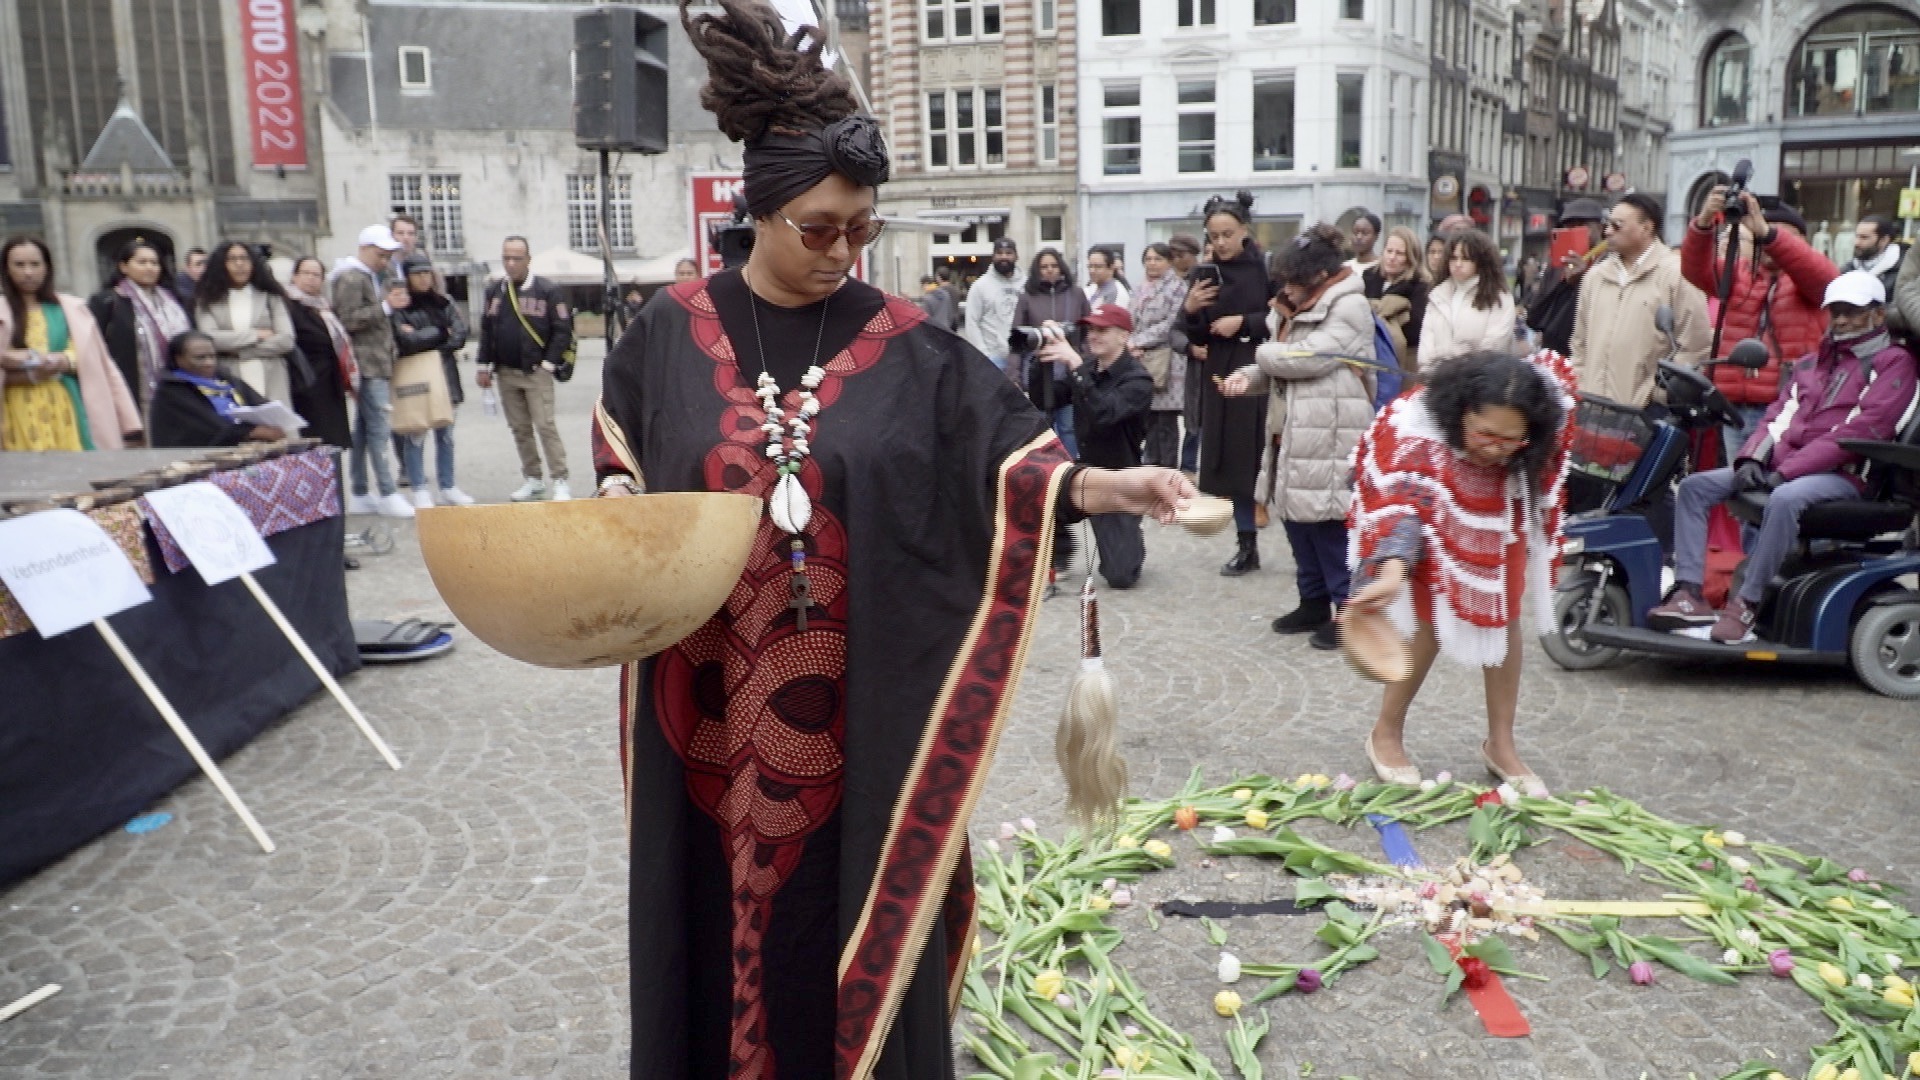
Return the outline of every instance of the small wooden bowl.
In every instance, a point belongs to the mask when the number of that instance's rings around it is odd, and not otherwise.
[[[1337,625],[1341,652],[1355,672],[1371,681],[1383,683],[1399,683],[1411,676],[1412,659],[1408,645],[1400,636],[1383,611],[1366,611],[1350,607],[1342,611]]]
[[[1233,518],[1233,507],[1230,500],[1212,496],[1200,496],[1192,499],[1187,509],[1176,512],[1176,522],[1192,533],[1199,536],[1211,536],[1220,533],[1231,525]]]

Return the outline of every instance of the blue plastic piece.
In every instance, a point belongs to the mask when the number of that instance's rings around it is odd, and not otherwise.
[[[172,819],[172,815],[164,812],[153,812],[140,815],[128,822],[124,830],[131,834],[140,835],[154,831],[169,823]]]

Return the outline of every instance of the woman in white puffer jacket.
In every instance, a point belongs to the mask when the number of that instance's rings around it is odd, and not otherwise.
[[[1230,375],[1221,389],[1228,394],[1269,392],[1265,498],[1281,518],[1294,556],[1300,601],[1297,609],[1275,620],[1272,628],[1278,633],[1312,633],[1315,648],[1337,648],[1332,616],[1348,595],[1346,518],[1351,498],[1351,457],[1357,442],[1373,421],[1375,343],[1373,315],[1359,274],[1342,264],[1346,253],[1340,233],[1324,223],[1303,233],[1275,257],[1275,276],[1282,286],[1268,317],[1273,336],[1256,350],[1254,363]]]
[[[1420,373],[1429,373],[1439,362],[1457,356],[1486,351],[1516,352],[1514,333],[1516,322],[1515,304],[1506,287],[1499,254],[1491,238],[1477,230],[1462,230],[1449,235],[1448,278],[1429,293],[1417,354]]]

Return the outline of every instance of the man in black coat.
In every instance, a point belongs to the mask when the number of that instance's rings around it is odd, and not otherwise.
[[[1570,346],[1582,277],[1590,265],[1585,258],[1569,257],[1564,264],[1546,267],[1532,292],[1525,297],[1526,325],[1539,333],[1541,346],[1566,356]],[[1567,228],[1585,225],[1589,232],[1589,250],[1603,240],[1602,225],[1605,214],[1597,201],[1578,197],[1568,202],[1560,215],[1558,227]]]
[[[525,482],[509,497],[514,501],[540,500],[565,501],[572,497],[564,448],[555,422],[554,403],[555,383],[571,378],[573,366],[572,314],[563,290],[547,280],[530,274],[530,249],[524,237],[512,236],[503,241],[502,258],[505,277],[487,288],[480,324],[476,382],[483,390],[497,383],[501,405],[514,436]],[[551,487],[545,483],[542,470],[542,452]]]
[[[1062,340],[1053,340],[1036,353],[1036,359],[1061,362],[1067,368],[1079,453],[1078,460],[1089,466],[1116,469],[1139,467],[1153,393],[1152,377],[1126,347],[1134,326],[1128,309],[1114,303],[1093,308],[1082,320],[1085,354]],[[1107,514],[1089,518],[1100,556],[1100,572],[1111,588],[1128,589],[1138,582],[1144,562],[1144,542],[1139,515]]]

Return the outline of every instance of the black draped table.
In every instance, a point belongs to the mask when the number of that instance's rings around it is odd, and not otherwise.
[[[199,770],[97,632],[84,627],[49,640],[25,626],[10,595],[0,596],[0,886],[25,877],[107,830],[120,827]],[[150,579],[151,602],[111,617],[111,624],[212,756],[225,758],[321,689],[320,683],[241,581],[208,588],[192,568],[169,570],[169,556],[134,500],[90,510]],[[228,463],[212,476],[260,527],[277,561],[254,576],[335,676],[357,669],[360,663],[348,616],[343,563],[344,519],[339,512],[338,455],[329,449],[314,449],[251,464]],[[51,455],[0,454],[0,501],[88,489],[88,481],[112,479],[197,456],[203,452],[170,450]]]

